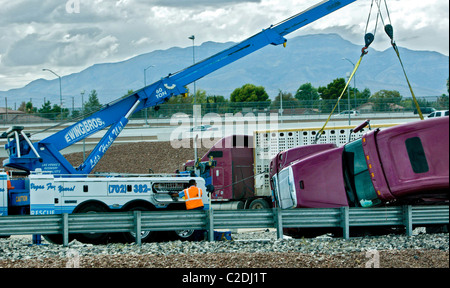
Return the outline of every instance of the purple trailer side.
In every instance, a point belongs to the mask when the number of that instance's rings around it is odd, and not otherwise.
[[[283,152],[284,157],[291,155],[289,162],[281,162],[282,154],[272,161],[272,185],[281,208],[304,207],[317,208],[351,206],[362,207],[401,203],[434,202],[448,201],[449,195],[449,117],[442,117],[400,125],[382,130],[376,129],[365,134],[362,138],[349,143],[339,148],[313,145],[302,147],[306,152],[308,147],[317,149],[315,153],[299,153],[299,147]],[[291,159],[296,152],[300,156],[296,159]]]
[[[442,117],[401,125],[376,133],[376,138],[381,167],[383,167],[385,177],[392,196],[397,199],[406,198],[410,199],[441,198],[448,199],[449,193],[449,117]]]

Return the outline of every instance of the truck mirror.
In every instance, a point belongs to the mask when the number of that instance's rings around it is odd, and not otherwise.
[[[357,133],[358,132],[364,128],[368,125],[370,124],[370,120],[366,120],[366,121],[356,127],[352,130],[353,133]]]
[[[215,189],[213,185],[211,184],[207,185],[206,188],[207,192],[211,193],[214,192]]]

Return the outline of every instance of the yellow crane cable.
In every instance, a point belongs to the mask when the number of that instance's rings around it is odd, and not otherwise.
[[[380,16],[382,23],[383,23],[385,32],[391,40],[391,44],[399,60],[405,77],[411,93],[412,97],[420,118],[422,120],[424,120],[424,118],[417,100],[414,93],[406,72],[406,71],[400,56],[399,50],[394,40],[394,36],[393,27],[391,24],[385,24],[382,16],[380,3],[377,0],[376,3],[378,7],[378,13]],[[388,1],[384,0],[386,12],[389,20],[389,23],[392,23],[388,7],[387,2]]]
[[[323,126],[316,135],[315,140],[315,144],[319,140],[326,126],[331,118],[331,117],[339,103],[339,102],[343,96],[346,91],[348,86],[355,74],[360,65],[361,62],[363,58],[367,53],[365,50],[367,47],[364,47],[363,49],[363,53],[362,53],[360,58],[356,64],[352,73],[350,76],[348,81],[336,103],[324,125]]]
[[[408,78],[403,64],[397,47],[394,42],[393,45],[393,47],[397,55],[399,60],[402,67],[402,69],[409,87],[414,103],[418,112],[419,116],[421,120],[424,120],[423,114],[422,113],[418,102],[416,98],[411,85]]]
[[[405,70],[405,68],[401,59],[398,47],[393,39],[393,30],[392,25],[388,24],[389,25],[385,25],[385,30],[386,34],[390,37],[391,41],[391,44],[399,60],[405,77],[411,93],[413,100],[421,120],[425,120],[422,113],[418,102],[416,98],[409,80]]]
[[[364,38],[365,42],[365,46],[366,47],[362,48],[362,52],[360,58],[356,64],[352,73],[349,78],[347,83],[336,103],[336,104],[328,117],[328,118],[323,126],[316,135],[315,138],[314,143],[318,143],[317,142],[320,138],[321,137],[324,130],[329,121],[330,121],[331,117],[348,87],[357,70],[358,69],[363,58],[368,52],[369,51],[366,51],[371,44],[374,40],[376,31],[377,31],[378,19],[380,15],[380,9],[378,9],[377,18],[375,24],[375,26],[374,33],[367,33],[368,28],[372,11],[374,1],[378,0],[372,0],[369,13],[368,18],[366,25]],[[377,1],[377,3],[378,7],[379,5]]]
[[[381,11],[380,3],[382,0],[372,0],[372,4],[370,8],[369,17],[366,26],[366,33],[368,27],[373,4],[374,1],[378,5],[378,10],[376,24],[374,34],[368,33],[365,34],[365,38],[366,46],[362,49],[362,53],[360,58],[354,68],[353,72],[349,78],[347,83],[334,107],[323,126],[316,135],[315,140],[315,144],[319,140],[326,126],[330,120],[332,115],[334,112],[356,72],[359,67],[363,57],[367,54],[366,50],[373,41],[377,28],[378,18],[380,18],[384,25],[384,21]],[[415,105],[421,120],[424,120],[424,118],[417,100],[416,98],[409,80],[404,66],[400,56],[399,50],[394,40],[393,33],[393,28],[391,24],[388,24],[384,26],[384,30],[391,40],[391,44],[396,53],[399,60],[405,77],[408,85]],[[387,5],[386,0],[384,0],[388,17],[390,22],[390,18],[389,11]]]

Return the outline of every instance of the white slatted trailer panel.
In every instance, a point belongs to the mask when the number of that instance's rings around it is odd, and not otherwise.
[[[272,131],[268,130],[264,131],[255,131],[253,137],[254,156],[255,184],[256,192],[258,196],[271,196],[270,188],[269,169],[271,160],[280,152],[296,147],[314,144],[317,133],[321,128],[306,128],[304,129],[291,129]],[[343,126],[341,127],[326,128],[323,133],[317,144],[333,143],[338,146],[342,146],[349,142],[349,138],[350,130],[356,126]],[[356,133],[352,133],[350,139],[352,141],[359,138],[368,131],[367,127]],[[374,125],[371,129],[395,126],[395,124],[387,124],[385,125]]]

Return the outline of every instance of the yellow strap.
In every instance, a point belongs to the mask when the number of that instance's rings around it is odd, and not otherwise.
[[[355,66],[355,67],[352,73],[349,78],[348,82],[347,82],[345,87],[342,92],[336,104],[330,114],[324,125],[317,134],[315,138],[315,144],[319,140],[326,126],[331,118],[331,117],[339,103],[344,94],[347,90],[347,88],[349,85],[356,72],[359,67],[363,57],[364,57],[365,53],[362,53],[360,58]]]
[[[395,43],[393,42],[392,41],[392,45],[397,55],[403,70],[403,72],[407,81],[409,88],[411,92],[414,103],[418,112],[419,116],[421,120],[424,120],[424,118],[419,105],[417,101],[411,85],[408,78],[403,64],[401,59],[399,51]]]

